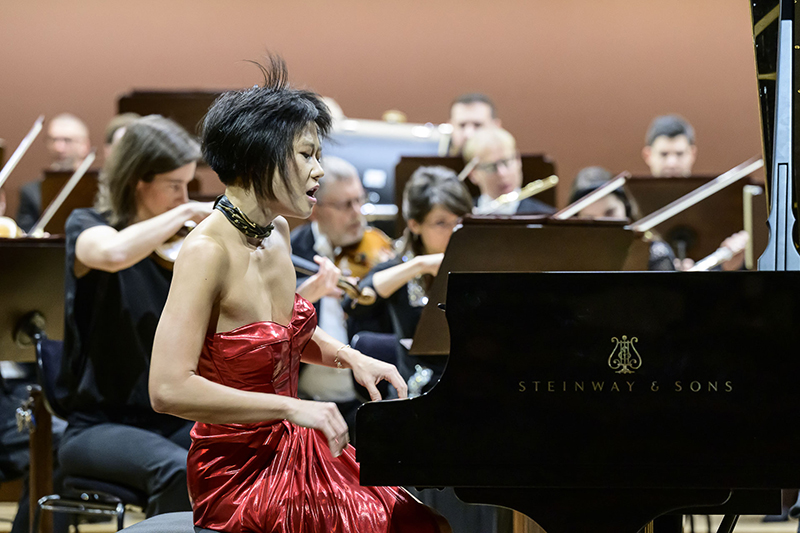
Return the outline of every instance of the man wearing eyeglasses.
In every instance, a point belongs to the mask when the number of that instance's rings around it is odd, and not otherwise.
[[[51,159],[49,170],[75,171],[91,150],[89,131],[85,123],[75,116],[67,113],[63,113],[52,118],[48,124],[46,143],[48,153]],[[41,181],[37,180],[26,184],[19,189],[19,204],[16,220],[17,224],[25,231],[30,231],[41,215]]]
[[[480,189],[480,195],[475,202],[476,207],[482,208],[501,196],[521,189],[523,179],[521,159],[513,135],[501,128],[485,128],[478,131],[466,142],[463,152],[464,161],[468,164],[475,159],[475,166],[468,178]],[[508,215],[521,214],[551,214],[555,212],[554,208],[534,198],[526,198],[504,204],[497,209],[494,214]]]

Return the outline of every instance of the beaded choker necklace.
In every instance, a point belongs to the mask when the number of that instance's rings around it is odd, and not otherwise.
[[[221,195],[215,200],[214,208],[222,212],[231,224],[245,235],[251,238],[262,240],[268,237],[274,228],[273,223],[266,226],[260,226],[253,222],[237,207],[233,205],[225,195]]]

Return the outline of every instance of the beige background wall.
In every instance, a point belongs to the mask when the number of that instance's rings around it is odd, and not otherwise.
[[[748,0],[671,0],[667,3],[642,0],[342,0],[269,1],[257,0],[138,0],[134,2],[29,0],[3,3],[0,19],[0,135],[13,150],[40,113],[51,116],[66,109],[84,118],[92,129],[92,141],[99,146],[105,123],[115,111],[117,96],[134,88],[236,88],[259,82],[257,70],[240,60],[257,58],[267,48],[286,57],[294,81],[337,99],[350,118],[376,118],[393,107],[405,111],[411,121],[446,122],[450,100],[459,93],[479,90],[495,98],[504,125],[517,137],[522,151],[550,153],[567,183],[581,167],[598,163],[614,171],[645,172],[639,153],[648,122],[656,113],[679,112],[694,122],[698,135],[697,173],[720,173],[760,151],[760,132]],[[11,215],[15,212],[18,186],[37,175],[47,161],[42,135],[7,183]]]

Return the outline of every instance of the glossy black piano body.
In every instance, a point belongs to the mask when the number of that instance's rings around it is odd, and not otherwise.
[[[658,515],[683,506],[724,503],[730,489],[780,489],[800,486],[800,425],[792,424],[800,398],[800,272],[658,273],[454,273],[449,276],[446,310],[452,348],[442,380],[426,395],[415,399],[366,404],[357,412],[357,453],[363,484],[495,488],[488,492],[461,490],[468,499],[491,501],[523,511],[548,530],[548,523],[558,523],[570,508],[554,506],[560,489],[581,492],[618,519],[610,531],[633,516],[632,531]],[[691,492],[708,490],[709,499]]]

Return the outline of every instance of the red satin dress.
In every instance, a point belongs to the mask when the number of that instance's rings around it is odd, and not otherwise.
[[[231,533],[315,533],[328,532],[355,533],[438,532],[437,517],[401,488],[359,486],[359,467],[355,460],[354,449],[350,446],[337,458],[332,457],[326,440],[321,432],[297,426],[283,419],[255,424],[196,424],[192,431],[192,444],[188,457],[188,484],[194,507],[194,523],[202,528]],[[301,353],[313,335],[317,323],[314,306],[298,295],[295,299],[291,324],[285,326],[272,322],[255,323],[206,337],[198,367],[199,374],[212,381],[242,390],[296,396]]]

